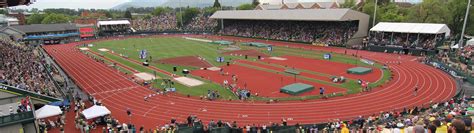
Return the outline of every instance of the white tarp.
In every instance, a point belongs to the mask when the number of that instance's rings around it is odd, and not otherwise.
[[[81,49],[79,50],[86,51],[90,49],[86,47],[82,47],[78,49]]]
[[[210,67],[206,69],[212,71],[218,71],[222,69],[218,67]]]
[[[269,59],[277,60],[284,61],[282,60],[287,60],[287,58],[277,57],[269,57]]]
[[[46,105],[41,108],[35,111],[36,120],[37,119],[41,119],[49,117],[58,115],[62,114],[62,112],[59,106]]]
[[[205,42],[210,43],[213,41],[211,40],[197,38],[187,37],[182,37],[185,39],[191,40]]]
[[[376,25],[370,29],[370,31],[383,32],[388,32],[407,33],[411,33],[430,34],[440,34],[445,33],[445,37],[450,35],[450,31],[449,27],[445,24],[425,23],[401,23],[385,22],[381,22]]]
[[[111,113],[105,106],[99,106],[95,105],[91,107],[82,111],[82,113],[85,117],[86,119],[90,119],[102,116],[107,115]]]
[[[100,50],[98,51],[104,52],[108,52],[110,50],[103,48],[101,48],[97,50]]]

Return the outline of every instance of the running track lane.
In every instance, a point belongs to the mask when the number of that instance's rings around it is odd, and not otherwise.
[[[125,109],[130,108],[133,113],[132,121],[138,126],[143,125],[148,129],[168,122],[173,117],[183,122],[188,115],[195,114],[206,123],[211,120],[237,121],[239,125],[252,124],[266,124],[270,122],[280,122],[282,118],[292,118],[288,120],[289,124],[300,123],[314,123],[327,122],[337,118],[345,120],[361,115],[365,116],[384,111],[400,110],[406,107],[420,106],[431,101],[438,102],[449,100],[455,93],[455,82],[450,76],[441,71],[419,63],[410,61],[414,57],[402,56],[402,65],[389,65],[394,75],[392,80],[381,88],[374,89],[372,92],[356,94],[324,100],[314,100],[303,102],[297,101],[267,104],[263,102],[257,102],[253,103],[236,101],[204,101],[196,99],[170,95],[153,97],[147,103],[142,99],[153,92],[130,81],[119,73],[115,72],[110,68],[89,58],[74,48],[75,44],[44,46],[47,51],[65,70],[81,88],[103,102],[112,112],[113,116],[123,122],[127,122],[128,118],[125,114]],[[398,55],[371,52],[367,51],[358,51],[370,59],[382,62],[397,60]],[[345,52],[339,49],[316,47],[308,47],[304,45],[291,45],[300,46],[315,50],[334,50],[334,52]],[[418,96],[413,96],[413,88],[416,84],[420,87]],[[347,50],[349,54],[356,51]]]

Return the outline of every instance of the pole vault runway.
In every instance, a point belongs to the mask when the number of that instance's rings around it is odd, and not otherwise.
[[[282,118],[286,118],[289,124],[301,123],[308,124],[327,122],[337,119],[347,120],[352,119],[360,115],[366,116],[385,111],[401,110],[407,108],[419,107],[431,103],[442,102],[448,100],[455,95],[456,89],[455,81],[447,74],[441,71],[413,60],[416,57],[406,56],[401,57],[402,64],[389,64],[394,78],[381,87],[370,92],[332,98],[325,100],[317,100],[282,102],[269,104],[262,102],[220,101],[207,101],[175,95],[159,95],[144,102],[144,97],[155,92],[136,84],[123,75],[101,63],[97,62],[83,54],[75,46],[80,43],[44,46],[45,49],[68,74],[82,90],[92,95],[110,109],[113,117],[117,118],[120,122],[128,122],[129,118],[126,114],[126,109],[130,108],[133,114],[131,120],[136,125],[144,125],[147,129],[168,123],[171,118],[175,118],[180,122],[184,122],[189,115],[196,115],[206,123],[211,120],[236,121],[240,126],[250,124],[267,124],[271,122],[281,122]],[[365,51],[357,51],[366,58],[380,62],[398,61],[398,55]],[[326,47],[318,47],[287,43],[278,44],[274,45],[289,45],[306,49],[330,51],[340,53],[347,51],[348,54],[355,53],[355,50]],[[413,89],[416,84],[419,88],[417,96],[413,96]],[[242,38],[233,38],[242,40]]]

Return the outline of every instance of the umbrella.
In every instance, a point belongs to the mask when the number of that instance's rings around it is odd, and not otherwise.
[[[85,117],[86,119],[90,119],[102,116],[107,115],[111,113],[105,106],[101,106],[95,105],[91,107],[82,111],[82,113]]]
[[[36,119],[40,119],[49,117],[58,115],[62,114],[62,113],[61,109],[58,106],[46,105],[41,108],[35,111],[35,113]]]

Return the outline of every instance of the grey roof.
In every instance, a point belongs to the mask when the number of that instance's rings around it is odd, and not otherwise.
[[[75,24],[64,23],[62,24],[39,24],[25,25],[21,25],[11,26],[11,27],[19,30],[25,33],[31,33],[44,32],[61,31],[72,30],[76,30],[78,29]]]
[[[313,5],[318,3],[315,2],[301,2],[303,3],[298,3],[302,6],[304,7],[302,8],[309,8],[313,6]]]
[[[298,10],[244,10],[222,11],[218,11],[211,16],[212,19],[230,19],[253,20],[283,20],[304,21],[340,21],[357,20],[364,19],[368,18],[368,15],[360,12],[348,9],[300,9]]]
[[[262,10],[277,10],[281,9],[283,5],[260,5],[256,8],[260,7]]]
[[[335,3],[337,7],[337,3],[335,2],[318,2],[317,4],[322,8],[327,9],[331,8]]]
[[[25,34],[25,33],[17,29],[13,28],[9,26],[5,27],[4,27],[0,29],[0,32],[5,33],[10,35],[15,34]]]
[[[291,9],[294,8],[296,8],[297,7],[299,3],[285,3],[286,6]]]

